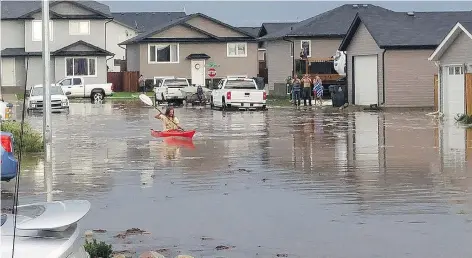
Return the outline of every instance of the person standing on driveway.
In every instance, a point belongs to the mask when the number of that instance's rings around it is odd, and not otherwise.
[[[297,101],[298,102],[298,106],[300,106],[300,101],[301,103],[300,96],[301,91],[300,86],[301,82],[297,75],[294,75],[294,77],[292,81],[292,89],[293,93],[292,96],[294,105],[297,105]]]
[[[138,80],[139,86],[143,94],[145,94],[145,81],[143,75],[140,75],[139,79]]]
[[[303,92],[304,106],[308,105],[307,104],[306,101],[309,100],[309,104],[310,106],[312,105],[311,94],[311,80],[307,74],[305,74],[302,80],[303,86]]]
[[[318,99],[320,103],[321,106],[322,104],[323,88],[322,81],[319,76],[316,76],[314,82],[313,81],[314,86],[314,90],[313,88],[315,99],[314,98],[315,106]]]

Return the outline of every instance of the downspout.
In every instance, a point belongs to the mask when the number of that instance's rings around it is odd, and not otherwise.
[[[385,94],[386,90],[385,83],[385,54],[387,50],[385,48],[382,54],[382,92],[383,96],[382,97],[382,101],[381,105],[385,105],[386,98]]]
[[[107,50],[107,24],[113,21],[113,19],[109,19],[109,20],[105,22],[105,34],[104,32],[105,36],[105,50]],[[107,60],[113,59],[115,55],[114,53],[112,57],[111,55],[111,57],[106,59],[106,63],[109,61]],[[108,73],[108,68],[109,68],[107,64],[107,71]]]
[[[284,37],[282,38],[285,42],[286,41],[291,43],[292,53],[293,51],[292,58],[292,72],[291,76],[293,77],[295,74],[295,56],[294,45],[294,41],[289,40]]]
[[[438,108],[435,112],[427,113],[427,115],[433,116],[437,115],[440,117],[444,116],[442,115],[444,114],[440,111],[441,107],[441,102],[442,96],[441,91],[442,85],[441,80],[442,82],[442,70],[440,66],[440,61],[434,61],[434,63],[438,69]]]

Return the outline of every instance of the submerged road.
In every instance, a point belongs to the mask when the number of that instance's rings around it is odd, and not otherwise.
[[[459,128],[447,121],[440,123],[420,112],[325,114],[289,108],[271,109],[266,112],[224,112],[198,108],[177,108],[176,113],[184,128],[198,130],[193,142],[164,141],[150,136],[150,128],[162,129],[161,122],[153,118],[156,111],[137,102],[110,101],[101,105],[71,103],[70,114],[53,114],[53,173],[51,180],[54,200],[69,199],[88,199],[93,207],[81,224],[82,230],[103,229],[107,232],[95,233],[95,237],[113,244],[115,251],[127,250],[131,253],[157,249],[171,258],[180,252],[199,257],[305,257],[356,258],[379,257],[385,258],[410,257],[421,258],[450,257],[472,257],[472,248],[469,243],[472,236],[472,177],[470,167],[472,131]],[[46,200],[43,166],[40,158],[28,157],[21,175],[20,200],[21,204]],[[2,183],[2,202],[10,203],[15,182]],[[139,228],[150,233],[118,237],[114,237],[130,228]],[[42,116],[28,116],[28,122],[40,130],[42,125]]]

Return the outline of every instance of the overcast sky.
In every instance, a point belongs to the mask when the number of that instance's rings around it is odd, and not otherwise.
[[[259,26],[263,22],[300,21],[336,7],[340,5],[348,3],[353,4],[373,4],[396,11],[443,11],[466,10],[472,10],[472,1],[456,1],[452,2],[440,1],[375,1],[377,2],[337,1],[231,1],[222,0],[218,1],[99,1],[105,3],[110,6],[112,12],[169,11],[181,11],[185,10],[188,14],[193,13],[200,12],[235,26]]]

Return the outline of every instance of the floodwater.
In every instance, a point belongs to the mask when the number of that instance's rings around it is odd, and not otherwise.
[[[286,108],[271,109],[266,112],[224,112],[198,108],[177,108],[176,113],[185,128],[198,130],[193,142],[170,142],[151,137],[150,128],[161,129],[160,121],[154,119],[155,110],[136,102],[109,102],[99,105],[72,102],[70,114],[53,114],[53,176],[44,177],[41,159],[29,158],[21,173],[20,202],[46,201],[46,184],[51,185],[53,199],[87,199],[93,206],[81,224],[82,230],[105,229],[106,233],[95,233],[95,237],[113,244],[116,251],[125,250],[138,253],[149,250],[159,250],[169,258],[181,253],[199,257],[328,257],[332,258],[403,257],[427,258],[444,257],[472,257],[472,199],[471,192],[472,180],[470,166],[472,132],[456,126],[449,121],[439,122],[421,112],[331,114]],[[2,200],[9,203],[14,187],[14,182],[2,183]],[[150,233],[122,238],[114,237],[129,228],[139,228]],[[42,116],[32,115],[27,120],[41,130]]]

